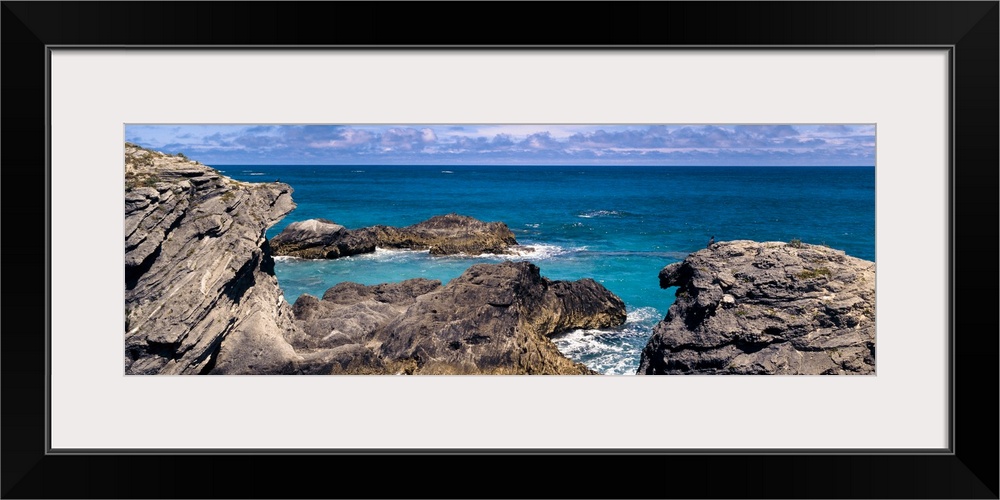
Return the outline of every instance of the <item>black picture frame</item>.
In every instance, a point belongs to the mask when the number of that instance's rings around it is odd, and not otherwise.
[[[4,262],[26,272],[8,276],[2,344],[2,494],[4,498],[134,498],[483,497],[896,498],[998,498],[998,286],[998,100],[999,2],[677,2],[561,3],[87,2],[2,2],[2,7],[3,145],[5,229]],[[950,46],[952,79],[951,257],[952,267],[952,446],[948,453],[621,454],[363,454],[359,455],[214,453],[49,454],[47,449],[46,344],[49,234],[41,219],[47,216],[47,64],[49,47],[191,47],[416,46],[621,47],[851,47],[855,48]],[[482,484],[481,490],[467,490],[463,478]],[[329,471],[330,477],[305,473],[316,469]],[[455,13],[467,23],[454,23],[448,13]],[[543,485],[526,487],[526,476]]]

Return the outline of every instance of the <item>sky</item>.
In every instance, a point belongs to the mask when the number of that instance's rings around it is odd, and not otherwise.
[[[815,125],[592,125],[541,124],[535,125],[413,125],[125,125],[125,141],[170,154],[182,153],[207,165],[282,165],[286,164],[369,165],[458,165],[579,165],[796,166],[873,166],[875,162],[875,126],[847,124]]]

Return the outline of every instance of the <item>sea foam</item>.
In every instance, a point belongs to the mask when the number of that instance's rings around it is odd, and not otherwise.
[[[577,217],[582,218],[597,218],[606,217],[617,218],[632,215],[627,212],[615,210],[593,210],[584,212],[578,214]]]
[[[636,372],[641,352],[652,332],[653,327],[662,315],[654,307],[640,307],[627,312],[626,322],[619,327],[604,329],[579,329],[570,331],[551,338],[561,353],[572,359],[579,362],[600,373],[610,375],[630,375]]]
[[[588,247],[574,247],[568,248],[556,245],[549,244],[525,243],[525,244],[513,247],[510,254],[481,254],[473,256],[474,258],[508,260],[545,260],[573,253],[585,251]]]
[[[394,262],[409,260],[421,255],[429,255],[429,250],[390,249],[387,248],[376,247],[375,251],[370,253],[358,254],[344,258],[350,260],[361,261]]]
[[[627,313],[627,317],[626,324],[631,323],[645,323],[658,321],[663,318],[661,314],[655,307],[640,307],[628,312]]]

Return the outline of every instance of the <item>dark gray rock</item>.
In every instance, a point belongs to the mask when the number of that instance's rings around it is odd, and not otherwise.
[[[330,259],[365,253],[375,252],[376,242],[374,235],[362,232],[351,231],[340,225],[324,219],[311,219],[290,224],[280,233],[271,239],[271,246],[276,255],[284,255],[315,259]]]
[[[293,309],[299,331],[285,336],[299,353],[311,350],[336,347],[349,344],[363,344],[373,339],[376,331],[393,319],[401,315],[419,296],[437,289],[442,285],[439,281],[418,278],[398,283],[391,283],[369,286],[348,282],[338,284],[325,292],[322,300],[307,294],[298,297]]]
[[[421,296],[401,315],[376,332],[378,351],[383,357],[402,363],[412,361],[412,373],[425,374],[592,374],[591,370],[564,357],[547,337],[575,328],[597,328],[621,325],[626,317],[624,303],[604,287],[590,279],[571,282],[551,281],[540,276],[539,268],[528,262],[506,262],[499,264],[479,264],[473,266],[446,286]]]
[[[324,349],[304,353],[298,374],[311,375],[336,375],[340,374],[355,375],[384,375],[404,373],[405,369],[392,362],[387,362],[380,357],[369,347],[359,344],[346,344],[330,349]]]
[[[539,269],[529,262],[475,265],[445,286],[436,281],[417,279],[396,283],[367,286],[354,283],[342,283],[329,289],[321,300],[311,296],[301,296],[293,307],[299,332],[289,339],[297,351],[310,360],[321,360],[322,369],[343,373],[476,374],[592,374],[589,369],[564,357],[547,337],[576,328],[599,328],[620,325],[625,321],[624,303],[600,284],[588,279],[571,282],[549,280],[540,276]],[[349,351],[369,362],[325,359]]]
[[[374,252],[376,247],[398,249],[427,250],[434,255],[451,255],[508,254],[517,246],[516,238],[503,222],[485,222],[466,216],[455,214],[447,214],[433,217],[417,224],[400,228],[381,225],[352,230],[324,219],[312,219],[291,224],[270,241],[275,254],[305,258],[336,258]]]
[[[638,374],[874,374],[875,342],[875,264],[823,246],[798,243],[768,242],[762,243],[742,240],[716,243],[690,255],[683,261],[666,266],[659,274],[661,288],[678,287],[676,300],[663,320],[657,324],[640,360]]]

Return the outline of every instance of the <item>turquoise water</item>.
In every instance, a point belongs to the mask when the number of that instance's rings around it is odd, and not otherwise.
[[[376,284],[420,277],[449,281],[474,263],[507,259],[528,260],[539,266],[544,277],[571,280],[590,276],[625,300],[630,317],[623,327],[605,331],[575,331],[555,339],[562,353],[605,374],[635,373],[640,353],[654,325],[664,316],[673,299],[673,290],[659,289],[657,273],[664,266],[702,248],[714,234],[717,241],[739,239],[765,241],[799,239],[806,243],[825,244],[860,258],[875,260],[875,171],[873,167],[703,167],[547,166],[264,166],[217,165],[224,174],[242,181],[263,182],[279,180],[293,186],[296,209],[266,233],[271,238],[291,222],[322,217],[352,228],[379,224],[406,226],[449,211],[508,225],[522,245],[534,246],[534,251],[519,256],[431,257],[425,252],[379,250],[374,254],[327,261],[279,258],[274,269],[287,300],[292,303],[303,292],[320,297],[326,289],[342,281]]]

